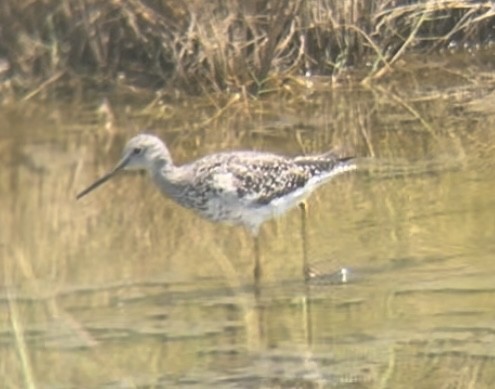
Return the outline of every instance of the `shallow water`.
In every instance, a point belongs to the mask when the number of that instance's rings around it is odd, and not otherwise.
[[[493,314],[495,291],[495,220],[493,126],[495,117],[489,109],[490,93],[480,88],[455,88],[436,93],[416,87],[397,94],[390,89],[307,92],[305,96],[272,98],[251,104],[234,102],[221,111],[201,102],[155,107],[114,103],[112,116],[98,116],[99,104],[27,103],[4,107],[0,112],[1,216],[0,374],[6,387],[85,388],[211,387],[234,388],[322,387],[339,388],[489,388],[495,385],[495,337]],[[363,158],[360,172],[339,177],[316,192],[308,202],[307,236],[309,261],[319,277],[306,286],[301,275],[302,248],[300,215],[297,209],[262,228],[261,245],[264,274],[257,295],[252,280],[253,247],[250,236],[240,228],[212,224],[164,199],[143,175],[122,175],[78,202],[74,195],[113,166],[126,139],[142,128],[150,128],[167,142],[176,161],[184,162],[212,152],[229,149],[257,149],[291,154],[327,151],[333,145],[345,146]],[[342,267],[349,269],[349,282],[342,284],[327,276]]]

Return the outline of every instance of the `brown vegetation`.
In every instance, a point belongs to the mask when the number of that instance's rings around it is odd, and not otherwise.
[[[168,0],[3,0],[0,5],[0,90],[31,91],[51,85],[62,85],[74,80],[90,80],[92,85],[112,85],[118,80],[127,84],[158,88],[168,85],[191,93],[232,90],[255,93],[272,88],[291,76],[308,74],[331,75],[336,79],[356,68],[361,80],[377,79],[390,71],[392,65],[409,50],[437,50],[444,47],[486,44],[491,43],[494,11],[490,2],[459,0],[378,0],[216,0],[212,1]]]

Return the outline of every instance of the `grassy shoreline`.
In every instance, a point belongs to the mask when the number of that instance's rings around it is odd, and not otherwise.
[[[184,0],[69,0],[62,2],[50,0],[34,1],[4,0],[0,6],[0,92],[27,95],[60,86],[71,88],[90,85],[105,88],[120,84],[151,90],[166,90],[189,94],[236,92],[255,94],[279,88],[289,79],[303,75],[331,76],[333,83],[351,77],[361,82],[373,82],[392,72],[396,63],[409,52],[430,53],[453,47],[467,48],[492,45],[495,37],[493,30],[495,12],[489,2],[442,0],[407,1],[403,0],[247,0],[188,1]]]

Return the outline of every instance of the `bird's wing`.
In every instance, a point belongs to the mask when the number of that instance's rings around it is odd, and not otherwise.
[[[303,187],[311,177],[310,170],[296,164],[292,159],[270,154],[248,153],[235,153],[231,154],[222,154],[221,157],[213,156],[207,160],[203,159],[196,169],[195,179],[197,187],[202,187],[221,195],[226,198],[232,198],[253,205],[264,205],[269,203],[273,200]]]

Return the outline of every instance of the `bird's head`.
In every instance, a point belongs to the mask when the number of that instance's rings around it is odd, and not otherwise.
[[[167,167],[167,165],[171,165],[172,161],[168,150],[165,144],[156,136],[147,134],[140,134],[129,140],[125,146],[120,160],[114,168],[114,169],[96,181],[91,185],[76,196],[77,199],[81,198],[111,178],[122,170],[145,170],[152,173],[154,169]]]
[[[119,170],[123,169],[128,170],[141,170],[152,171],[156,163],[161,162],[163,166],[171,163],[171,158],[168,150],[164,143],[156,136],[147,134],[140,134],[129,140],[125,146],[120,160],[114,170]]]

